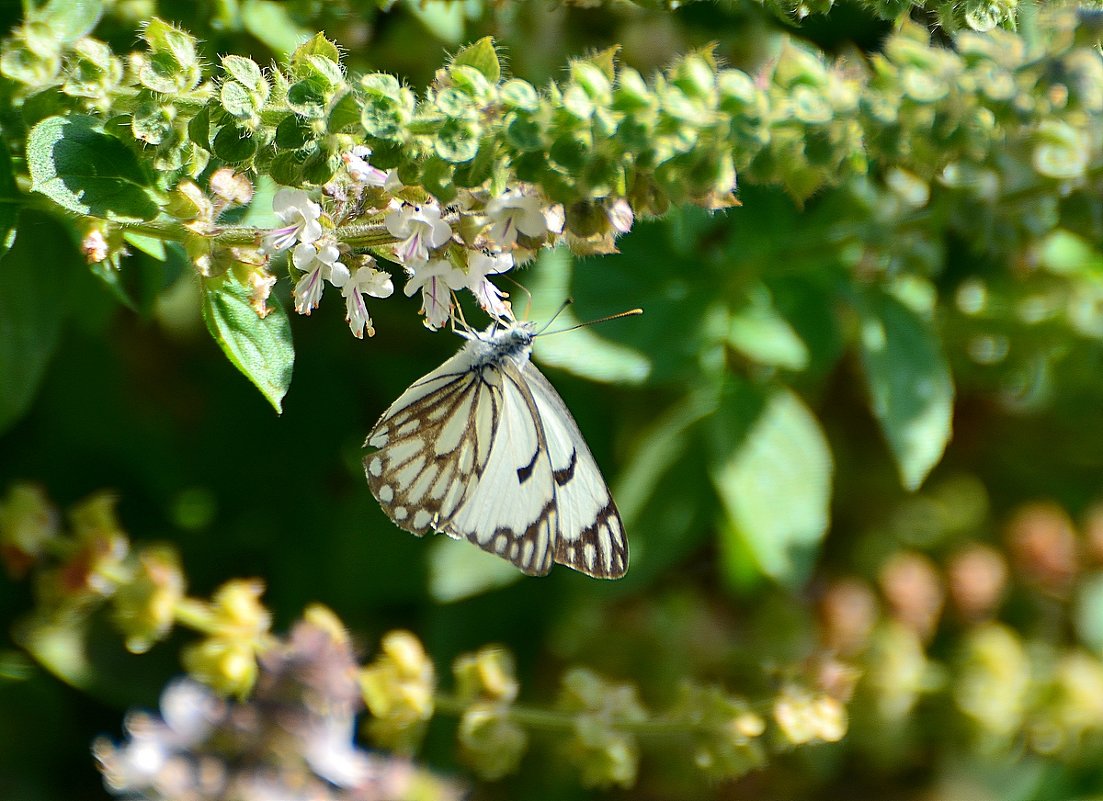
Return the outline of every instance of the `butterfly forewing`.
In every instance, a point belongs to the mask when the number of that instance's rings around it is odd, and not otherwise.
[[[555,486],[558,513],[559,531],[554,561],[598,578],[617,578],[625,574],[628,564],[628,548],[620,516],[602,475],[573,417],[554,388],[531,362],[524,367],[528,387],[535,401],[544,429]]]
[[[466,493],[475,486],[489,456],[489,433],[469,430],[472,418],[488,418],[492,429],[500,404],[500,391],[480,380],[478,375],[468,370],[461,353],[411,386],[383,415],[372,430],[365,444],[380,449],[365,458],[364,463],[369,486],[384,510],[397,525],[420,536],[435,528],[440,518],[449,516],[463,503]]]

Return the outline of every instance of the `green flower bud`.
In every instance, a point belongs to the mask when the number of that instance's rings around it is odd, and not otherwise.
[[[61,69],[61,58],[56,51],[57,45],[53,44],[43,48],[37,48],[30,45],[23,36],[17,35],[5,40],[3,50],[0,54],[0,74],[31,87],[43,86],[51,82]]]
[[[528,738],[525,730],[508,719],[508,706],[504,704],[480,702],[470,706],[464,711],[459,724],[458,738],[464,759],[486,780],[496,780],[515,772],[527,748]]]
[[[58,526],[57,513],[40,487],[27,484],[14,484],[0,503],[0,555],[11,573],[17,576],[23,574],[30,565],[45,553],[47,545],[58,536]]]
[[[583,716],[576,722],[574,738],[568,746],[581,772],[581,783],[588,787],[602,787],[617,786],[629,788],[634,785],[638,771],[639,753],[638,744],[633,736],[616,730],[599,719],[589,716]]]
[[[722,688],[715,686],[704,687],[688,684],[681,687],[680,698],[668,715],[690,724],[695,733],[694,763],[710,776],[719,779],[736,778],[763,764],[766,757],[765,750],[759,740],[765,729],[765,722],[761,716],[751,710],[746,701],[727,695]]]
[[[1038,173],[1047,177],[1062,180],[1070,180],[1080,178],[1084,175],[1090,160],[1090,149],[1087,134],[1064,122],[1056,120],[1044,120],[1039,127],[1037,134],[1038,142],[1033,151],[1033,166]]]
[[[485,104],[491,101],[494,95],[494,88],[481,71],[473,66],[461,65],[453,65],[449,70],[449,76],[453,88],[480,104]]]
[[[504,84],[501,88],[499,94],[501,100],[507,107],[529,111],[535,111],[539,106],[539,97],[533,86],[524,80],[512,79]]]
[[[171,104],[150,100],[139,104],[131,117],[131,131],[136,140],[155,145],[160,144],[170,139],[172,133],[175,114],[175,108]]]
[[[123,67],[121,59],[115,57],[107,44],[94,39],[84,38],[75,43],[73,50],[66,64],[66,80],[62,87],[64,93],[71,96],[93,98],[105,98],[112,89],[123,79]]]
[[[684,92],[687,96],[703,100],[709,98],[716,85],[716,73],[710,59],[700,54],[691,54],[682,60],[671,73],[671,82]]]
[[[142,35],[150,50],[149,56],[138,73],[138,78],[142,85],[153,91],[165,94],[187,93],[197,86],[202,77],[195,38],[155,16],[144,28]]]
[[[573,61],[570,68],[573,81],[583,90],[590,100],[597,104],[608,105],[612,98],[612,88],[611,81],[599,67],[587,61]]]
[[[617,77],[617,84],[614,92],[613,107],[617,110],[629,113],[655,107],[655,98],[643,78],[638,71],[625,67],[620,70]]]
[[[618,724],[642,723],[649,716],[639,699],[635,685],[611,682],[584,668],[574,668],[565,673],[559,705],[565,711],[578,713],[575,725],[575,735],[570,745],[572,755],[582,771],[582,782],[588,786],[606,786],[615,785],[630,787],[635,781],[639,755],[635,737],[619,729]]]

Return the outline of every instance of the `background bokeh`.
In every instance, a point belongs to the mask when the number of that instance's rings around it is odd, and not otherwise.
[[[765,705],[792,676],[839,691],[850,711],[849,733],[841,742],[796,749],[738,780],[714,782],[694,767],[684,743],[645,738],[638,785],[609,795],[640,798],[1032,799],[1103,798],[1103,472],[1103,310],[1099,146],[1092,167],[1075,191],[1095,201],[1069,226],[1049,201],[1070,195],[1054,183],[1022,196],[1012,237],[997,218],[942,198],[947,190],[894,183],[887,163],[806,197],[772,179],[781,167],[760,163],[740,178],[739,207],[719,212],[675,208],[663,219],[638,221],[614,255],[582,258],[550,250],[514,277],[533,294],[533,318],[545,318],[569,293],[574,319],[586,320],[640,305],[646,314],[539,341],[534,354],[573,412],[625,513],[633,566],[624,580],[605,584],[560,568],[546,578],[515,580],[458,548],[409,536],[387,521],[363,482],[360,444],[378,415],[412,381],[453,353],[457,339],[419,325],[416,300],[401,295],[371,305],[377,336],[353,340],[336,301],[292,322],[296,356],[293,384],[280,417],[222,355],[204,328],[189,265],[133,254],[127,264],[139,310],[124,309],[82,261],[75,229],[57,216],[26,210],[12,251],[0,264],[0,293],[24,281],[49,282],[64,313],[33,405],[0,434],[0,492],[16,482],[36,482],[63,509],[102,489],[117,493],[121,523],[136,542],[169,541],[179,548],[191,595],[206,597],[228,578],[260,576],[279,632],[315,601],[334,609],[365,656],[394,627],[414,631],[443,675],[456,655],[498,642],[516,655],[524,702],[550,705],[566,667],[580,664],[634,685],[655,710],[671,705],[680,681],[714,682]],[[399,2],[386,9],[357,1],[190,3],[121,0],[111,5],[95,33],[121,53],[133,46],[136,26],[156,13],[201,37],[208,62],[228,51],[278,61],[303,35],[322,30],[343,47],[349,72],[389,71],[419,89],[461,44],[492,33],[512,74],[538,84],[563,77],[568,58],[621,43],[620,59],[646,74],[713,41],[718,59],[755,75],[782,57],[791,39],[862,66],[895,27],[866,4],[845,2],[799,23],[753,2],[691,3],[676,10],[623,3]],[[181,632],[142,656],[130,655],[105,620],[89,636],[95,679],[77,690],[29,659],[18,644],[18,623],[33,607],[33,586],[13,577],[0,583],[0,797],[16,799],[106,798],[89,749],[96,735],[118,736],[126,708],[154,706],[190,635]],[[929,325],[937,339],[906,340],[893,379],[921,395],[945,373],[955,385],[951,444],[920,488],[907,492],[870,400],[868,323],[878,302]],[[476,785],[476,798],[589,798],[553,736],[537,737],[517,776]],[[455,720],[435,718],[417,760],[443,774],[468,775],[455,754]],[[912,432],[938,452],[944,424]],[[733,508],[731,497],[757,493],[767,508]],[[14,27],[21,11],[7,6],[2,26]],[[793,539],[779,545],[767,538],[778,527]],[[520,309],[525,292],[503,284]]]

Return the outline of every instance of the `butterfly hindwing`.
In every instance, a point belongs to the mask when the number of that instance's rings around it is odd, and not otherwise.
[[[551,569],[557,528],[556,501],[546,443],[533,398],[520,372],[510,359],[503,360],[483,367],[481,380],[496,387],[500,393],[501,408],[492,430],[492,444],[485,468],[474,487],[469,489],[462,505],[447,519],[441,520],[438,530],[456,538],[466,538],[488,551],[506,558],[528,575],[544,575]]]
[[[553,471],[559,527],[554,561],[595,577],[604,578],[618,578],[626,573],[628,565],[628,548],[620,516],[606,483],[572,415],[552,385],[532,363],[523,366],[528,385],[540,415]]]

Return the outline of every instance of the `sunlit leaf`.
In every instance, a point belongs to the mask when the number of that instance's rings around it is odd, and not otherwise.
[[[487,81],[493,84],[497,83],[501,76],[501,67],[492,37],[485,37],[459,51],[451,61],[454,66],[465,65],[475,68],[486,77]]]
[[[861,361],[873,412],[890,446],[904,486],[910,490],[917,489],[941,457],[951,434],[954,389],[949,367],[937,335],[930,321],[894,296],[879,290],[870,290],[859,295]]]
[[[101,122],[93,117],[72,115],[50,117],[35,125],[28,138],[27,155],[33,190],[42,193],[67,210],[81,214],[121,221],[140,221],[153,219],[160,208],[149,189],[149,180],[134,154],[118,139],[104,132]]]
[[[768,290],[763,286],[752,292],[745,303],[732,311],[728,342],[736,350],[749,359],[762,365],[773,366],[795,371],[803,370],[808,364],[810,351],[788,322],[774,306]]]
[[[204,280],[202,311],[208,329],[227,357],[261,392],[278,413],[282,411],[282,400],[290,386],[294,357],[289,320],[285,312],[274,296],[269,298],[270,313],[262,319],[256,313],[250,303],[250,291],[236,279],[231,271],[221,276]]]
[[[525,576],[509,562],[496,555],[478,548],[471,547],[470,543],[458,541],[445,536],[438,536],[431,544],[429,551],[429,591],[434,600],[441,603],[455,602],[515,583]]]
[[[724,534],[725,571],[737,586],[746,580],[745,566],[734,561],[749,555],[761,573],[787,585],[797,585],[807,577],[829,522],[833,467],[832,457],[819,423],[796,394],[785,388],[765,390],[739,383],[724,400],[716,416],[718,451],[710,470],[727,518]]]
[[[1084,579],[1079,589],[1075,607],[1075,622],[1080,639],[1098,654],[1103,654],[1103,574],[1096,573]]]
[[[636,384],[645,381],[650,372],[651,364],[647,356],[640,352],[603,338],[599,328],[586,327],[560,335],[538,337],[534,352],[537,361],[594,381]],[[563,300],[569,296],[574,259],[566,249],[541,252],[535,278],[529,282],[534,301],[532,315],[535,320],[548,320],[559,308]],[[555,329],[568,328],[581,322],[569,307],[558,314],[553,325]],[[630,318],[601,325],[631,326],[638,324],[638,319]],[[625,309],[611,309],[612,314]]]

